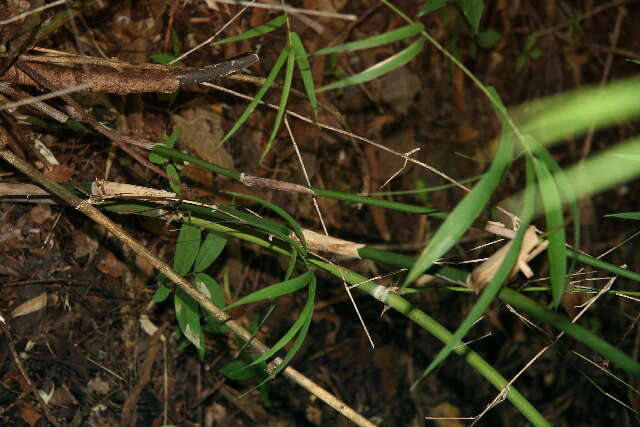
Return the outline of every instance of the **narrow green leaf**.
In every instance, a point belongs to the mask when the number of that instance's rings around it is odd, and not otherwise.
[[[194,270],[196,272],[201,272],[208,268],[218,257],[220,255],[226,244],[228,239],[225,235],[214,232],[209,232],[206,236],[198,251],[195,261]]]
[[[222,140],[221,144],[227,141],[245,122],[261,100],[274,81],[288,56],[289,49],[286,45],[281,52],[269,74],[255,96],[229,132],[225,136]]]
[[[426,0],[424,5],[417,14],[417,18],[434,12],[444,7],[448,2],[448,0]]]
[[[232,308],[249,303],[274,298],[294,292],[306,286],[312,278],[313,274],[311,271],[307,271],[307,272],[295,278],[265,287],[225,307],[224,310],[226,311]]]
[[[291,87],[294,67],[295,62],[294,53],[289,45],[287,63],[285,69],[285,74],[281,94],[280,100],[273,128],[266,146],[260,158],[259,162],[262,163],[269,151],[275,139],[281,124],[283,116],[284,116]]]
[[[310,64],[307,57],[307,53],[301,40],[297,33],[293,32],[290,34],[293,51],[295,55],[295,59],[302,78],[306,93],[312,108],[314,116],[314,120],[317,120],[317,116],[318,104]]]
[[[625,219],[640,220],[640,212],[626,212],[622,213],[618,213],[605,215],[605,217],[611,217]]]
[[[457,242],[472,224],[487,205],[491,196],[511,163],[513,154],[512,132],[503,124],[499,147],[496,155],[488,171],[482,178],[454,209],[432,237],[407,275],[403,287],[407,286],[428,269]]]
[[[222,374],[229,379],[237,381],[248,379],[254,377],[254,372],[251,370],[247,370],[248,364],[241,360],[233,360],[217,371]]]
[[[485,5],[485,0],[460,0],[462,9],[464,14],[467,19],[473,30],[474,34],[477,34],[479,30],[480,20],[481,20]]]
[[[218,45],[247,39],[265,34],[275,30],[281,27],[286,21],[286,15],[281,15],[264,24],[249,30],[238,35],[227,38],[214,42],[213,45]]]
[[[281,349],[290,342],[297,333],[302,330],[303,326],[308,326],[312,317],[315,297],[315,275],[311,274],[307,301],[301,313],[289,330],[268,351],[259,356],[258,358],[251,362],[249,366],[252,366],[265,361],[276,354]],[[304,331],[304,335],[301,333],[298,340],[296,340],[297,348],[295,344],[290,350],[285,358],[287,362],[295,355],[306,335],[306,331]]]
[[[422,49],[424,45],[425,39],[421,37],[409,46],[396,54],[378,63],[359,73],[320,88],[317,92],[342,88],[351,85],[363,83],[374,79],[390,72],[404,65],[413,59]]]
[[[250,200],[263,205],[271,210],[282,218],[292,229],[303,246],[294,241],[295,246],[303,257],[306,256],[306,241],[301,226],[287,211],[272,203],[257,197],[246,194],[233,192],[228,192],[226,193],[239,198]]]
[[[577,324],[572,322],[564,316],[554,311],[546,309],[534,301],[510,288],[506,287],[500,292],[500,297],[504,302],[529,313],[539,319],[550,324],[556,328],[563,331],[569,336],[579,341],[599,354],[605,359],[610,361],[636,378],[640,378],[640,364],[635,360],[608,342],[600,338],[583,327]]]
[[[314,274],[309,285],[309,294],[306,306],[300,316],[303,320],[303,324],[297,337],[296,340],[282,361],[272,373],[271,378],[275,377],[280,372],[285,368],[301,347],[306,337],[312,319],[316,288],[316,279]]]
[[[634,59],[628,59],[626,60],[634,63],[640,65],[640,60]]]
[[[172,55],[163,53],[158,53],[160,54],[155,54],[150,56],[150,59],[154,62],[158,63],[159,64],[167,65],[168,64],[176,58]]]
[[[424,29],[424,25],[416,23],[410,25],[404,26],[386,33],[376,35],[365,39],[347,43],[321,49],[312,53],[313,56],[330,54],[342,52],[351,52],[363,49],[371,48],[391,43],[399,40],[403,40],[418,34]]]
[[[562,204],[556,183],[546,165],[541,161],[534,158],[534,165],[544,206],[547,229],[549,231],[548,240],[549,243],[547,252],[550,268],[552,299],[551,307],[556,308],[559,304],[564,293],[566,281],[567,259],[565,249],[566,244],[564,223],[562,208]]]
[[[186,275],[191,270],[200,247],[201,233],[199,228],[189,224],[183,223],[179,234],[174,257],[173,267],[176,272],[181,275]]]
[[[202,273],[196,273],[194,280],[195,287],[202,293],[206,296],[217,306],[221,308],[224,307],[224,293],[217,281],[210,276],[206,274]]]
[[[527,157],[526,171],[527,181],[525,190],[523,210],[521,217],[521,221],[519,228],[505,257],[501,265],[495,275],[480,296],[465,319],[455,332],[452,337],[425,370],[411,388],[415,388],[421,380],[435,369],[440,363],[446,359],[456,346],[458,346],[475,323],[482,315],[490,304],[495,299],[503,285],[508,278],[513,268],[517,261],[523,241],[525,233],[533,217],[535,205],[535,181],[533,167],[531,158]]]

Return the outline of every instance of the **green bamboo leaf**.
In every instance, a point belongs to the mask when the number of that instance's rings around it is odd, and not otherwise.
[[[212,43],[212,45],[218,45],[247,39],[262,35],[273,31],[281,27],[286,21],[286,15],[281,15],[264,24],[257,27],[251,29],[238,35],[223,39]]]
[[[302,256],[306,256],[306,241],[300,224],[286,211],[273,203],[267,201],[247,194],[232,192],[226,192],[235,197],[250,200],[263,205],[273,211],[282,218],[292,229],[302,244],[302,246],[293,240],[291,242],[293,247],[296,247]]]
[[[240,117],[229,132],[225,136],[222,140],[221,144],[227,141],[245,122],[261,100],[274,81],[288,56],[289,50],[288,46],[285,46],[281,52],[274,65],[264,82],[259,89],[257,93]]]
[[[376,35],[365,39],[329,47],[313,52],[312,55],[323,55],[349,51],[349,52],[376,47],[382,45],[388,44],[399,40],[403,40],[418,34],[424,29],[424,25],[416,23],[410,25],[404,26],[386,33]]]
[[[318,106],[311,68],[308,59],[308,55],[300,38],[294,31],[290,34],[293,51],[295,55],[295,59],[302,78],[306,93],[312,108],[314,116],[314,120],[317,120],[317,112]]]
[[[549,230],[548,241],[549,243],[547,251],[550,268],[552,299],[551,307],[556,308],[559,304],[565,289],[567,262],[565,247],[566,242],[561,199],[554,179],[550,172],[542,161],[534,158],[534,164],[537,178],[544,206],[547,229]]]
[[[518,258],[525,234],[533,217],[535,205],[535,179],[531,157],[526,157],[526,172],[527,181],[525,190],[523,210],[521,217],[521,221],[519,228],[505,257],[501,265],[495,275],[480,296],[465,319],[455,332],[452,337],[438,354],[413,385],[412,389],[416,387],[422,379],[434,370],[440,363],[446,359],[456,346],[460,345],[462,340],[498,294],[502,286],[509,277]]]
[[[165,172],[176,181],[181,182],[179,173],[176,167],[173,163],[169,163],[165,168]],[[171,189],[174,193],[178,194],[182,191],[181,190],[180,186],[171,181],[169,181],[169,185]]]
[[[529,313],[538,319],[548,323],[595,351],[603,357],[635,377],[640,379],[640,364],[635,360],[606,341],[602,339],[576,323],[572,322],[564,316],[554,311],[548,310],[532,300],[518,292],[505,286],[500,293],[500,298],[504,302]]]
[[[306,335],[306,330],[302,334],[302,328],[306,325],[308,328],[313,312],[315,296],[315,276],[311,273],[307,302],[299,316],[291,327],[271,348],[249,364],[249,367],[265,361],[274,355],[287,344],[288,344],[299,331],[301,332],[294,346],[289,351],[280,366],[289,361],[295,354],[300,347]]]
[[[208,268],[219,256],[224,248],[228,240],[226,236],[222,234],[214,232],[209,232],[203,242],[199,249],[195,260],[194,271],[197,272],[201,272]]]
[[[594,88],[577,90],[568,94],[563,94],[551,97],[525,105],[518,110],[524,124],[522,128],[523,133],[530,133],[540,144],[547,145],[578,135],[590,129],[597,129],[614,124],[620,123],[640,115],[640,103],[635,101],[640,98],[640,78],[633,78]]]
[[[456,243],[473,223],[488,203],[492,194],[502,179],[505,172],[511,164],[513,153],[512,133],[503,123],[502,134],[498,151],[488,171],[482,178],[454,209],[432,237],[409,272],[404,282],[403,287],[407,286],[428,269]]]
[[[191,270],[199,250],[201,238],[201,233],[199,228],[189,224],[183,223],[179,234],[174,257],[173,267],[176,272],[181,275],[186,275]]]
[[[174,145],[179,135],[179,128],[175,127],[174,128],[171,136],[169,136],[163,131],[163,142],[161,146],[165,147],[169,149],[173,148]],[[149,160],[153,163],[162,165],[168,163],[168,158],[157,153],[151,152],[149,155]]]
[[[421,17],[434,12],[444,7],[448,2],[448,0],[427,0],[421,10],[417,13],[417,17]]]
[[[276,114],[275,122],[267,144],[260,158],[259,162],[262,163],[262,162],[268,153],[275,139],[281,124],[282,119],[285,113],[288,99],[291,87],[292,80],[295,61],[294,60],[294,53],[290,46],[289,46],[284,78],[278,110]]]
[[[425,39],[421,37],[409,46],[396,54],[378,63],[359,73],[320,88],[317,92],[342,88],[347,86],[366,82],[388,73],[404,65],[413,59],[422,49],[424,45]]]
[[[237,381],[248,379],[254,377],[254,372],[246,369],[249,367],[247,363],[241,360],[233,360],[217,371],[222,374],[229,379]]]
[[[311,271],[307,271],[307,272],[295,278],[265,287],[225,307],[224,310],[226,311],[232,308],[249,303],[274,298],[294,292],[306,286],[312,278],[313,274]]]
[[[203,294],[208,298],[217,306],[221,308],[224,307],[224,293],[217,281],[210,276],[206,274],[202,273],[196,273],[194,280],[195,287]]]
[[[296,340],[282,361],[271,374],[271,378],[275,377],[280,372],[285,368],[301,347],[307,334],[312,318],[316,288],[316,279],[314,274],[309,285],[309,294],[306,306],[300,316],[303,320],[303,324],[297,337]]]
[[[200,322],[200,309],[198,303],[182,289],[177,286],[175,293],[174,300],[176,316],[180,330],[188,340],[196,347],[202,360],[204,354],[204,336]]]
[[[478,34],[480,22],[484,10],[485,4],[484,0],[461,0],[461,6],[464,14],[467,19],[473,30],[474,34]]]
[[[605,217],[611,217],[625,219],[640,220],[640,212],[626,212],[622,213],[618,213],[605,215]]]

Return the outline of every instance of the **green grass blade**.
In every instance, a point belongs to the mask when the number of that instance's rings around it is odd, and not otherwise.
[[[371,48],[391,43],[399,40],[403,40],[418,34],[424,29],[423,25],[417,23],[415,24],[408,25],[386,33],[376,35],[365,39],[329,47],[313,52],[312,55],[323,55],[344,52],[351,52],[363,49]]]
[[[590,129],[597,129],[622,122],[631,119],[640,115],[640,87],[640,78],[633,78],[607,85],[588,89],[582,88],[572,93],[558,95],[525,105],[519,109],[524,124],[522,128],[523,133],[531,133],[536,140],[544,145],[560,141],[566,138],[576,136]]]
[[[174,256],[174,260],[173,267],[176,272],[181,275],[186,275],[191,270],[199,250],[201,239],[201,233],[199,227],[184,223],[181,228],[178,239]]]
[[[416,16],[421,17],[434,12],[442,8],[447,4],[448,0],[427,0],[424,6],[419,11]]]
[[[407,286],[428,269],[457,242],[472,224],[487,205],[493,192],[502,179],[505,172],[511,164],[513,153],[512,133],[504,125],[503,127],[500,144],[496,155],[488,171],[482,178],[454,209],[433,236],[409,272],[404,282],[403,287]]]
[[[289,49],[287,45],[281,52],[269,74],[255,96],[249,104],[241,116],[236,122],[230,131],[225,136],[222,140],[221,144],[227,141],[244,123],[262,99],[265,94],[274,82],[288,55]]]
[[[297,33],[293,32],[290,35],[292,47],[297,65],[301,75],[307,96],[312,108],[314,116],[314,120],[317,120],[318,104],[312,75],[307,53],[301,40]]]
[[[424,45],[425,39],[421,37],[409,46],[401,51],[359,73],[320,88],[317,92],[342,88],[352,85],[366,82],[372,80],[390,72],[404,65],[413,59],[422,49]]]
[[[278,110],[276,114],[275,122],[267,144],[260,158],[259,162],[262,163],[269,151],[275,139],[281,124],[283,116],[284,116],[291,87],[295,61],[293,50],[289,46],[288,51],[287,61],[284,78]]]
[[[298,338],[281,363],[282,369],[286,368],[286,364],[292,358],[300,347],[306,336],[306,331],[302,331],[304,326],[308,327],[312,317],[315,298],[316,279],[313,272],[309,282],[308,298],[305,305],[299,316],[291,327],[284,336],[283,336],[271,347],[269,351],[265,352],[248,365],[252,366],[265,361],[274,355],[287,344],[291,341],[296,334],[300,331]]]
[[[286,21],[286,15],[281,15],[268,22],[257,27],[251,29],[238,35],[227,38],[212,43],[212,45],[218,45],[247,39],[262,35],[273,31],[283,26]]]
[[[267,299],[272,299],[284,295],[292,293],[308,285],[314,272],[308,271],[307,272],[295,278],[272,285],[268,286],[242,298],[234,303],[227,306],[223,309],[226,311],[238,306]]]
[[[624,213],[620,213],[608,214],[604,216],[606,217],[611,217],[625,219],[640,220],[640,212],[625,212]]]
[[[616,365],[637,378],[640,378],[640,364],[626,354],[581,326],[575,323],[570,322],[567,318],[554,311],[548,310],[527,297],[509,288],[504,288],[501,292],[500,296],[503,301],[527,312],[539,319],[546,322],[587,346]]]
[[[228,192],[226,193],[236,197],[253,201],[258,203],[270,209],[280,216],[292,229],[302,244],[302,246],[296,244],[295,246],[303,257],[306,256],[306,241],[300,224],[286,211],[273,203],[267,201],[247,194],[232,192]]]
[[[300,316],[303,320],[303,324],[294,343],[289,350],[281,362],[272,373],[270,377],[274,377],[285,368],[301,347],[307,335],[312,319],[316,288],[316,278],[314,274],[309,285],[309,293],[306,306]]]
[[[565,246],[566,242],[561,199],[554,179],[550,172],[544,163],[535,158],[533,160],[545,212],[547,230],[549,231],[548,238],[549,243],[547,252],[550,270],[552,297],[551,307],[557,308],[564,293],[567,261]]]
[[[194,269],[195,272],[201,272],[208,268],[218,257],[222,252],[227,242],[228,238],[220,233],[213,232],[209,232],[201,245],[195,260]]]
[[[497,272],[476,302],[465,319],[455,332],[450,340],[438,354],[413,385],[412,389],[416,387],[421,380],[430,373],[443,361],[449,356],[455,346],[460,345],[462,340],[491,303],[496,297],[502,286],[508,279],[518,258],[524,237],[526,231],[534,213],[536,189],[533,167],[531,159],[527,158],[526,170],[527,182],[525,191],[523,211],[521,215],[521,222],[518,230],[509,250]]]

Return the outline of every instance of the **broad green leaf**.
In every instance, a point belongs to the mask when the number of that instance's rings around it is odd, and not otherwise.
[[[306,286],[313,277],[313,272],[307,270],[307,272],[295,278],[265,287],[229,305],[224,308],[225,311],[238,306],[249,303],[274,298],[294,292]]]
[[[605,217],[611,217],[625,219],[640,220],[640,212],[626,212],[622,213],[618,213],[605,215]]]
[[[211,44],[216,45],[243,40],[262,35],[268,33],[277,29],[281,27],[286,21],[286,15],[281,15],[264,24],[249,30],[241,34],[220,40]]]
[[[460,0],[461,6],[464,14],[467,19],[473,30],[474,34],[478,34],[480,22],[483,13],[485,4],[484,0]]]
[[[453,210],[448,216],[444,222],[432,237],[409,272],[404,282],[403,287],[407,286],[428,269],[456,243],[468,229],[487,205],[492,195],[512,161],[513,151],[512,132],[503,124],[499,147],[495,157],[488,171],[483,177]]]
[[[282,119],[286,111],[287,103],[291,87],[293,73],[295,62],[294,57],[295,55],[290,45],[288,51],[287,63],[285,69],[285,73],[280,100],[273,128],[266,146],[260,158],[260,164],[264,160],[270,149],[275,139],[281,124]]]
[[[173,163],[169,163],[165,168],[165,172],[171,177],[178,182],[180,182],[180,176],[177,170],[177,169]],[[169,185],[172,191],[178,194],[182,191],[181,190],[180,186],[179,186],[173,182],[169,181]]]
[[[417,18],[434,12],[444,7],[448,2],[448,0],[426,0],[425,4],[420,10],[417,14]]]
[[[221,144],[228,140],[244,123],[262,99],[268,89],[270,88],[288,56],[289,49],[287,45],[281,52],[269,74],[255,96],[229,132],[225,136],[221,142]]]
[[[166,299],[170,294],[170,289],[165,285],[163,284],[157,289],[152,298],[154,302],[159,303],[160,303],[166,300]]]
[[[174,300],[176,316],[180,330],[185,337],[189,341],[197,348],[201,359],[204,357],[204,336],[200,322],[200,308],[196,301],[183,290],[177,286],[175,293]]]
[[[217,306],[221,308],[224,307],[224,293],[217,281],[210,276],[206,274],[202,273],[198,273],[195,275],[194,282],[195,288],[198,290],[214,303]]]
[[[497,31],[493,29],[489,29],[478,34],[477,40],[479,45],[484,49],[489,49],[493,48],[497,44],[501,37],[501,34]]]
[[[307,53],[301,40],[297,33],[293,32],[290,34],[292,46],[296,62],[302,78],[306,93],[312,108],[314,116],[314,120],[317,120],[317,114],[318,106],[314,83],[310,65],[307,57]]]
[[[312,55],[323,55],[342,52],[349,52],[376,47],[382,45],[388,44],[399,40],[403,40],[418,34],[424,29],[424,25],[416,23],[399,28],[386,33],[376,35],[365,39],[329,47],[313,52]]]
[[[567,264],[567,259],[565,249],[566,242],[561,198],[556,184],[551,173],[543,162],[534,158],[534,164],[537,178],[544,207],[548,233],[548,247],[547,252],[550,269],[552,296],[552,300],[551,307],[557,308],[564,293],[565,287]]]
[[[227,243],[228,238],[224,235],[216,232],[210,231],[207,234],[203,242],[198,251],[196,259],[195,258],[194,272],[201,272],[208,268],[219,256]]]
[[[378,63],[359,73],[320,88],[317,92],[342,88],[351,85],[363,83],[374,79],[390,72],[404,65],[413,59],[422,49],[424,45],[425,39],[422,36],[408,47],[394,55]]]
[[[462,340],[498,294],[502,286],[509,277],[518,258],[524,237],[534,213],[536,191],[534,173],[531,158],[527,157],[526,171],[527,179],[525,191],[523,210],[521,217],[521,223],[509,250],[497,272],[476,302],[465,319],[442,350],[441,350],[412,387],[415,388],[422,379],[436,368],[440,363],[446,359],[456,346],[460,345]]]
[[[199,250],[201,237],[201,233],[199,228],[189,224],[183,223],[179,234],[174,257],[173,267],[176,272],[181,275],[186,275],[191,270]]]

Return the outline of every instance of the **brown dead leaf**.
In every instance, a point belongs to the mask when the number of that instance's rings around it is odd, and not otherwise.
[[[40,203],[31,209],[30,214],[31,218],[36,224],[41,225],[47,221],[52,215],[50,204]]]
[[[19,413],[20,418],[26,423],[30,426],[35,426],[41,420],[42,416],[35,407],[31,404],[23,401],[20,406]]]
[[[430,417],[439,418],[451,418],[449,419],[439,419],[433,421],[436,426],[441,427],[464,427],[465,424],[458,420],[452,418],[460,418],[461,416],[460,409],[452,404],[447,402],[444,402],[433,407],[429,414]]]
[[[114,256],[112,252],[107,252],[107,254],[100,262],[97,266],[98,270],[107,275],[118,278],[123,276],[128,270],[128,266],[124,263],[119,260]]]
[[[51,179],[57,182],[69,182],[76,173],[76,170],[67,167],[62,165],[50,165],[46,171],[45,170],[45,175]]]

